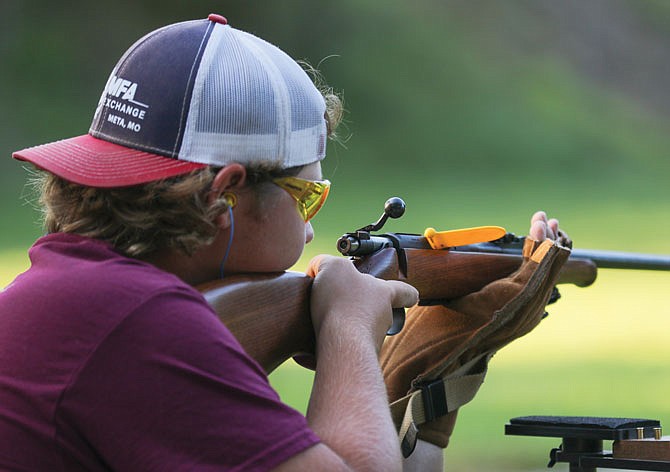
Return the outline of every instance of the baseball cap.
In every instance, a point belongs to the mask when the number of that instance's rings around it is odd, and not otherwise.
[[[231,27],[224,17],[211,13],[207,19],[187,21],[169,25],[149,33],[130,47],[115,66],[102,93],[88,134],[29,148],[13,153],[14,158],[32,163],[69,181],[93,187],[118,187],[144,183],[189,172],[209,165],[222,166],[231,163],[271,162],[285,168],[309,164],[325,158],[327,130],[325,100],[301,66],[277,47],[251,34]]]

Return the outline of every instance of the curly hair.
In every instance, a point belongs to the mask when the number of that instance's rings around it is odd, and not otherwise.
[[[197,247],[212,241],[217,231],[213,219],[227,209],[224,201],[217,201],[209,206],[206,197],[215,174],[211,168],[205,168],[185,175],[134,186],[113,188],[95,188],[75,184],[47,172],[41,172],[35,182],[39,190],[45,229],[49,232],[59,232],[74,233],[106,241],[125,254],[135,257],[147,255],[160,248],[175,248],[191,255]]]
[[[38,192],[45,229],[49,232],[74,233],[108,242],[121,252],[132,257],[142,257],[161,249],[176,249],[190,255],[198,248],[212,242],[218,230],[214,222],[215,218],[229,209],[224,199],[219,199],[210,204],[207,199],[214,177],[220,168],[207,167],[187,174],[134,186],[110,188],[95,188],[72,183],[45,171],[39,172],[33,182]],[[276,177],[297,174],[302,167],[283,169],[274,163],[260,162],[247,165],[247,181],[260,197],[263,192],[263,185]],[[339,98],[329,90],[324,95],[327,105],[326,118],[331,138],[342,116],[342,104]]]

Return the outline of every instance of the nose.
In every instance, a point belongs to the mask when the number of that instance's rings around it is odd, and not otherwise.
[[[312,226],[310,222],[306,222],[305,233],[305,244],[309,243],[313,240],[314,236],[314,231]]]

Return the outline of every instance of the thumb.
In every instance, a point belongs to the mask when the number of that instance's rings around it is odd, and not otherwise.
[[[392,305],[394,308],[401,307],[405,307],[407,308],[415,305],[419,299],[419,294],[417,289],[411,285],[407,284],[407,283],[395,280],[389,280],[385,282],[390,285],[394,292],[392,299]]]
[[[317,275],[320,269],[321,265],[324,260],[324,255],[317,255],[310,260],[306,272],[307,275],[313,278]]]

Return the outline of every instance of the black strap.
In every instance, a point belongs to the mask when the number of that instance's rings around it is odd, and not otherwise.
[[[433,381],[423,383],[420,387],[423,401],[426,422],[429,422],[448,413],[448,408],[444,381],[439,378]]]

